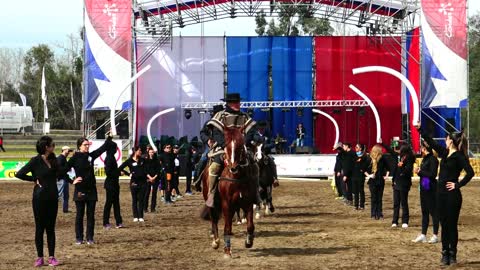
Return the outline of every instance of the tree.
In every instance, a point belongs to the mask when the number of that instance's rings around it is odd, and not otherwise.
[[[469,54],[469,95],[470,125],[470,132],[469,136],[471,141],[480,142],[480,126],[478,126],[480,119],[480,14],[477,13],[469,18],[469,38],[468,42]]]
[[[314,18],[314,13],[310,6],[304,5],[293,5],[290,3],[280,3],[275,6],[278,11],[278,20],[271,19],[270,22],[267,22],[265,12],[262,10],[258,12],[255,19],[257,27],[255,31],[260,36],[297,36],[301,35],[314,36],[330,35],[333,33],[333,29],[327,19],[319,18]]]

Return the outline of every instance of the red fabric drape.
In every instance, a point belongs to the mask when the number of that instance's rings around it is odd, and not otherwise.
[[[368,96],[375,105],[379,113],[382,131],[381,135],[384,142],[388,143],[394,135],[401,137],[401,82],[393,76],[383,73],[376,72],[353,75],[352,69],[367,66],[385,66],[401,72],[401,58],[397,52],[401,52],[400,39],[386,38],[379,40],[361,36],[354,37],[315,37],[316,86],[315,96],[316,100],[360,100],[361,98],[347,86],[353,84]],[[341,107],[334,107],[330,108],[318,108],[330,114],[340,125],[340,142],[363,143],[370,147],[375,144],[376,128],[375,121],[371,108],[366,106],[363,110],[357,107],[350,111]],[[335,137],[335,131],[331,122],[323,116],[317,115],[315,122],[315,144],[321,153],[331,153]]]
[[[408,72],[407,77],[412,84],[416,91],[418,98],[420,99],[420,43],[420,31],[418,27],[410,32],[411,38],[410,48],[408,48],[407,60],[408,66]],[[420,152],[420,134],[412,124],[413,118],[413,103],[410,97],[409,104],[410,111],[409,115],[412,145],[414,152]]]

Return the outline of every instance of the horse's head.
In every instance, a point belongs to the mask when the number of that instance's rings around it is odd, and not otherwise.
[[[230,173],[234,174],[234,175],[239,173],[240,166],[248,165],[247,153],[247,149],[245,143],[243,134],[241,129],[235,128],[224,128],[225,144],[225,156],[224,160],[225,164],[225,167],[229,169]]]

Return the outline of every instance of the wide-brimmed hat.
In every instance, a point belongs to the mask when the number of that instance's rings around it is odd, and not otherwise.
[[[226,98],[221,99],[222,101],[229,102],[240,102],[242,100],[239,93],[227,93],[225,97]]]

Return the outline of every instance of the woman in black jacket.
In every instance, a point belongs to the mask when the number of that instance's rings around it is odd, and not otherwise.
[[[160,182],[160,174],[161,172],[160,163],[155,151],[152,147],[148,146],[147,149],[147,155],[145,159],[145,165],[147,181],[147,185],[145,194],[144,205],[144,211],[148,213],[148,208],[150,193],[152,193],[150,208],[150,212],[156,212],[157,199],[157,195]]]
[[[46,230],[49,255],[48,264],[54,266],[59,264],[55,257],[55,227],[58,208],[58,199],[57,180],[60,175],[64,179],[71,180],[61,167],[59,167],[54,153],[55,144],[50,136],[43,136],[36,143],[37,156],[31,158],[31,160],[17,172],[15,176],[19,179],[36,183],[34,184],[32,203],[35,223],[35,243],[37,251],[37,258],[34,263],[35,267],[44,266],[43,239],[44,233]],[[79,182],[77,179],[74,184]],[[26,174],[31,173],[31,175]]]
[[[134,218],[133,222],[144,222],[144,203],[146,187],[147,180],[145,168],[145,161],[142,155],[142,149],[138,146],[134,146],[132,154],[127,160],[120,165],[119,170],[125,175],[129,175],[131,178],[130,183],[130,187],[132,199],[132,209]],[[128,167],[129,171],[123,170]]]
[[[110,223],[110,214],[112,206],[114,210],[114,217],[116,221],[116,228],[123,228],[123,221],[121,216],[120,203],[119,199],[120,197],[120,191],[119,180],[120,172],[118,169],[118,164],[116,160],[115,154],[117,151],[117,144],[112,141],[112,143],[107,145],[105,161],[105,168],[106,178],[104,183],[104,187],[106,191],[106,199],[104,207],[103,218],[103,225],[105,229],[109,229],[112,227]]]
[[[413,168],[415,161],[415,156],[410,146],[406,145],[402,145],[400,148],[399,153],[396,152],[387,145],[383,145],[392,156],[398,160],[392,177],[393,195],[393,210],[392,227],[397,228],[400,211],[400,207],[402,207],[402,228],[408,229],[409,217],[408,194],[412,184]]]
[[[446,147],[441,146],[425,133],[420,130],[422,136],[427,143],[438,153],[441,158],[437,191],[437,207],[442,230],[441,234],[442,246],[442,257],[441,262],[443,265],[456,264],[457,247],[458,239],[458,221],[462,203],[462,196],[460,188],[464,186],[473,178],[474,174],[473,168],[470,164],[467,151],[468,147],[468,142],[463,132],[458,132],[450,133],[446,138]],[[459,181],[460,174],[464,169],[467,174]]]
[[[354,201],[354,206],[356,210],[363,210],[365,206],[365,194],[364,189],[365,177],[364,173],[368,170],[368,167],[370,163],[370,158],[365,152],[365,144],[357,144],[355,147],[356,156],[352,172],[352,186]]]
[[[375,218],[376,220],[383,219],[383,197],[385,182],[389,175],[388,165],[385,157],[382,152],[382,148],[378,143],[371,148],[370,155],[371,163],[366,173],[364,173],[368,180],[367,185],[368,183],[371,194],[371,218]]]
[[[439,162],[437,158],[433,153],[433,149],[429,145],[424,142],[421,148],[421,151],[423,159],[419,168],[415,168],[415,172],[420,178],[420,197],[422,216],[422,225],[421,234],[412,242],[427,242],[426,234],[428,227],[430,214],[432,218],[433,230],[433,234],[428,243],[438,243],[438,238],[439,222],[436,207],[437,175]]]
[[[86,235],[87,244],[90,245],[94,244],[95,211],[96,204],[98,197],[96,186],[96,180],[94,172],[94,160],[99,157],[106,150],[107,144],[111,143],[112,137],[108,136],[104,144],[96,150],[89,152],[90,143],[89,140],[84,137],[77,139],[77,150],[67,163],[67,171],[74,167],[76,177],[75,179],[77,183],[75,184],[73,200],[75,201],[76,209],[75,227],[76,237],[76,244],[80,245],[84,243],[84,230],[83,221],[86,207],[87,222]]]

